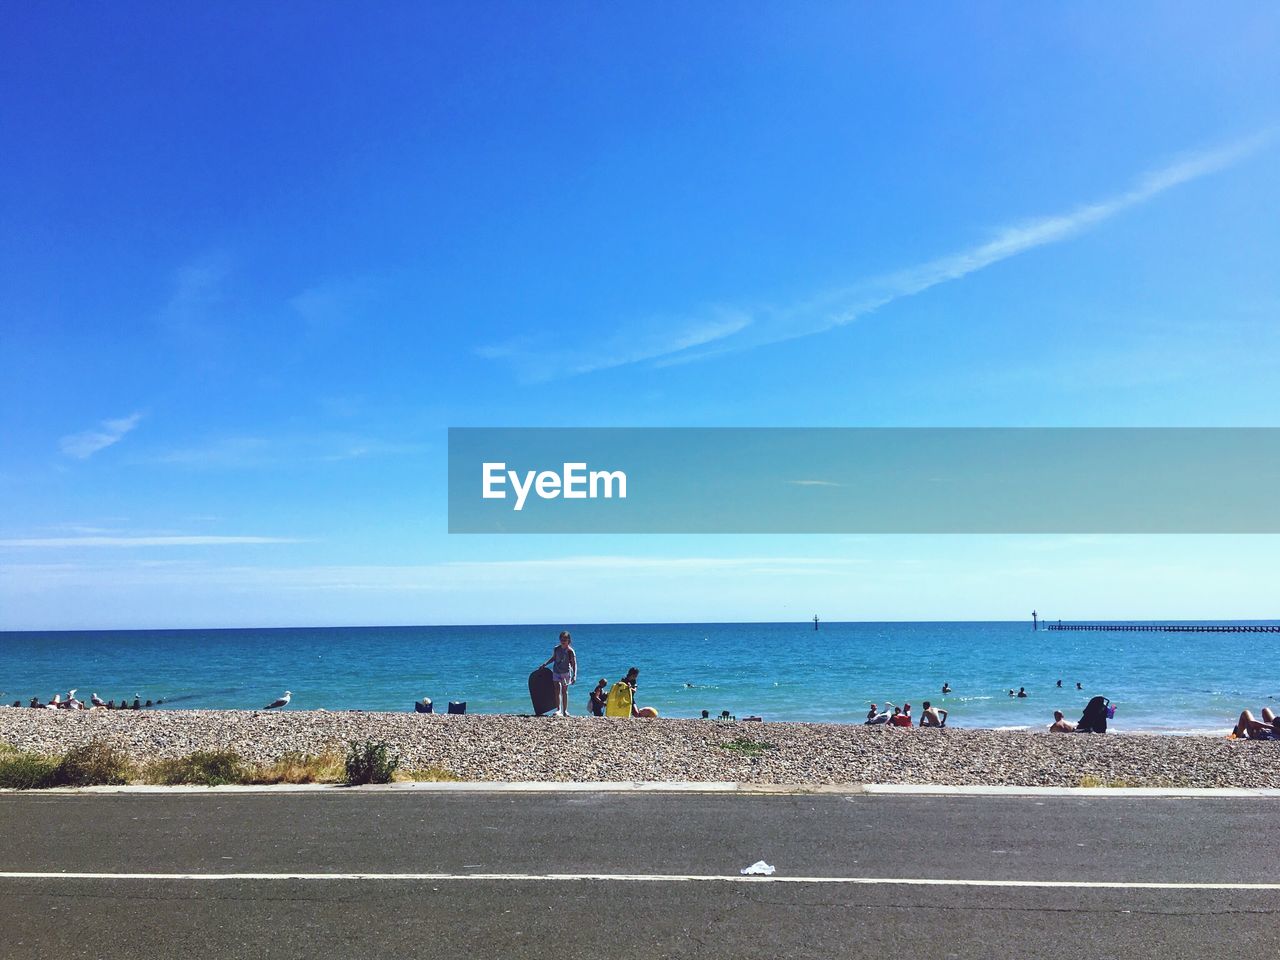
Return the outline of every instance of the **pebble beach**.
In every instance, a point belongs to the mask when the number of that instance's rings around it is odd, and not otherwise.
[[[291,752],[315,754],[342,749],[348,741],[381,740],[393,745],[409,768],[438,768],[466,781],[730,781],[796,785],[846,783],[1050,786],[1280,787],[1280,742],[1235,741],[1211,736],[1085,735],[975,729],[896,729],[844,724],[721,722],[694,720],[615,720],[584,717],[457,716],[396,713],[303,711],[58,711],[0,708],[0,741],[20,749],[53,754],[94,740],[120,747],[139,760],[178,757],[198,750],[231,749],[252,762],[269,762]]]

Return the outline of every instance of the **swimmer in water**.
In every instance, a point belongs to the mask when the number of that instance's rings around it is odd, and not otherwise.
[[[1063,680],[1059,679],[1056,684],[1057,688],[1062,688],[1063,684]]]
[[[1028,694],[1026,693],[1025,688],[1020,687],[1016,697],[1021,698],[1027,698]]]
[[[945,682],[944,683],[941,689],[942,694],[946,695],[950,693],[952,688],[950,687],[949,683]]]
[[[1076,684],[1076,689],[1079,690],[1083,690],[1082,684],[1078,681]]]

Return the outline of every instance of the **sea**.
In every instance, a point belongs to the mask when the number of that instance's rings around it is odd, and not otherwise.
[[[570,711],[584,715],[589,692],[599,678],[613,683],[632,665],[640,669],[637,702],[667,717],[748,716],[776,720],[860,723],[872,703],[912,704],[917,717],[924,699],[949,711],[949,726],[1020,729],[1046,726],[1057,708],[1075,721],[1089,697],[1103,694],[1117,706],[1112,728],[1118,732],[1225,733],[1243,708],[1280,707],[1280,636],[1248,634],[1047,631],[1022,622],[820,622],[777,622],[360,627],[42,632],[0,632],[0,702],[9,704],[77,689],[79,698],[163,700],[155,709],[257,709],[291,690],[290,710],[412,711],[415,700],[427,697],[443,712],[450,701],[464,702],[466,713],[528,714],[528,674],[550,656],[560,629],[570,629],[579,664],[579,683],[571,689]],[[1026,698],[1009,696],[1022,687]]]

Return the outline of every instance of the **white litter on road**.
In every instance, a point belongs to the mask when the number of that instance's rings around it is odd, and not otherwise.
[[[772,876],[775,872],[775,867],[762,860],[759,860],[750,866],[741,870],[739,874],[746,875]]]

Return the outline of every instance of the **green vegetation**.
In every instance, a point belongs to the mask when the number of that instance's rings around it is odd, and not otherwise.
[[[0,788],[21,789],[35,789],[64,786],[118,785],[128,782],[133,772],[132,764],[124,752],[105,744],[95,742],[71,749],[59,756],[50,756],[17,750],[7,745],[0,746]]]
[[[36,789],[57,786],[58,758],[11,750],[0,752],[0,788],[21,789]]]
[[[740,737],[718,744],[723,749],[749,756],[760,756],[764,751],[777,749],[776,745],[770,742],[753,740],[747,737]]]
[[[387,743],[380,741],[354,742],[349,743],[345,763],[345,784],[353,785],[391,782],[400,763],[400,758]]]
[[[122,750],[99,741],[69,749],[62,757],[59,764],[59,786],[123,785],[130,782],[135,774],[133,760]]]
[[[345,775],[345,762],[343,756],[335,752],[314,755],[295,752],[287,752],[274,762],[255,766],[251,772],[249,782],[256,784],[275,784],[334,783],[343,782]]]
[[[233,751],[229,750],[197,751],[185,757],[153,761],[144,768],[143,778],[146,783],[165,785],[200,785],[213,786],[250,783],[251,768]]]
[[[333,751],[316,755],[290,752],[269,763],[251,764],[233,750],[199,751],[183,757],[154,760],[144,764],[135,763],[123,750],[98,741],[70,749],[62,755],[51,756],[19,750],[0,742],[0,788],[37,789],[68,786],[121,785],[136,782],[160,785],[202,785],[206,786],[326,783],[363,784],[393,782],[457,782],[463,778],[442,767],[400,769],[400,757],[385,742],[350,743],[346,755]]]

